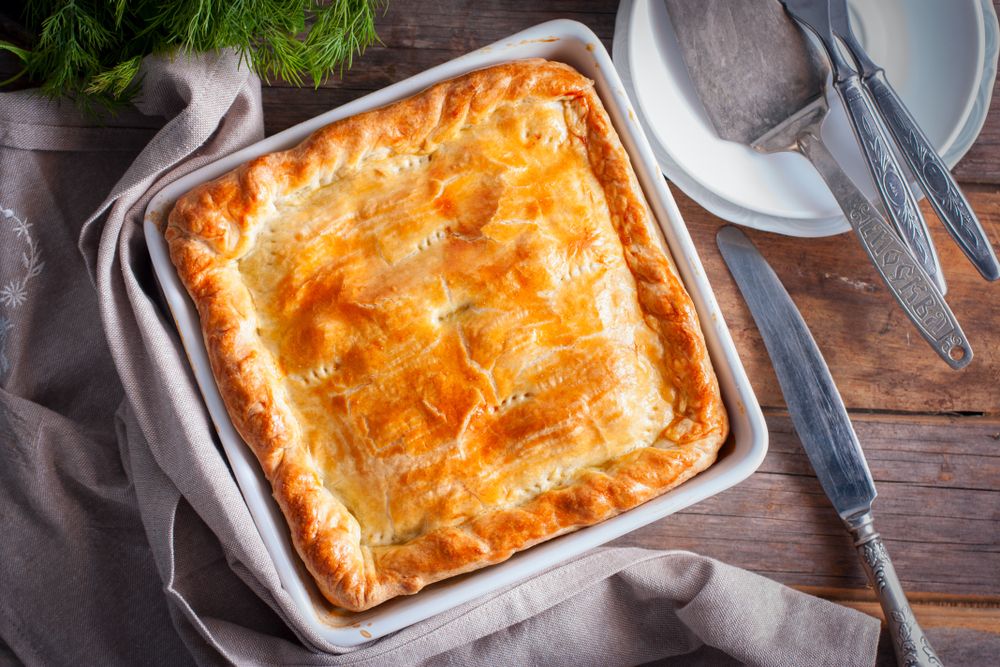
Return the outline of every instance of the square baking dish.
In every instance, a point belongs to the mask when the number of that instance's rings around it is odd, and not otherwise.
[[[144,221],[145,235],[155,271],[231,467],[283,585],[318,634],[334,645],[349,647],[365,643],[534,574],[724,490],[746,478],[761,464],[767,447],[767,427],[692,242],[608,54],[598,38],[585,25],[565,19],[544,23],[366,96],[289,129],[199,169],[165,187],[149,202]],[[697,310],[731,423],[731,433],[714,466],[673,490],[614,518],[527,549],[505,562],[434,584],[411,596],[397,598],[362,613],[335,612],[320,594],[291,544],[287,525],[256,459],[233,427],[211,372],[197,314],[172,265],[159,225],[181,194],[262,154],[291,148],[316,130],[337,120],[408,97],[440,81],[501,62],[536,57],[568,63],[593,81],[628,154],[642,189]]]

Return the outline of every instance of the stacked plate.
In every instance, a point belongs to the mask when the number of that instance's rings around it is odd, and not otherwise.
[[[848,224],[821,178],[802,156],[790,153],[762,155],[745,146],[718,138],[689,79],[665,4],[660,0],[623,0],[619,8],[613,46],[614,61],[664,174],[692,198],[714,214],[735,223],[795,236],[823,236],[849,231]],[[885,73],[950,168],[968,151],[984,124],[996,76],[1000,37],[995,10],[990,0],[853,0],[850,4],[852,24],[869,54],[886,69]],[[837,94],[831,94],[831,113],[823,131],[829,147],[855,182],[874,199],[875,193]]]

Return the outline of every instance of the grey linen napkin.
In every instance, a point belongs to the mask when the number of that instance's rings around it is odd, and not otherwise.
[[[333,646],[312,632],[280,584],[213,432],[172,323],[157,293],[140,225],[145,205],[158,188],[195,168],[263,137],[260,84],[230,53],[200,57],[150,58],[144,65],[143,93],[137,107],[114,120],[115,128],[92,127],[72,109],[23,92],[0,94],[0,527],[0,658],[34,664],[236,663],[241,664],[525,664],[626,665],[662,660],[664,664],[871,665],[880,625],[874,618],[799,593],[761,577],[695,554],[620,548],[599,549],[526,581],[357,649]]]

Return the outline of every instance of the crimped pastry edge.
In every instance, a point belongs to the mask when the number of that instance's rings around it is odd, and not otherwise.
[[[432,582],[505,560],[515,552],[580,527],[602,521],[661,494],[710,466],[728,432],[728,422],[694,308],[668,256],[664,255],[653,220],[624,151],[591,82],[567,65],[537,59],[492,66],[436,85],[413,97],[330,124],[290,150],[262,156],[184,195],[171,211],[165,234],[172,259],[199,312],[211,366],[234,426],[257,456],[290,528],[294,545],[324,596],[336,606],[359,612],[398,595],[414,593]],[[564,100],[578,115],[591,166],[603,189],[630,269],[636,281],[641,309],[671,356],[665,360],[687,398],[687,418],[697,426],[672,448],[642,447],[600,469],[581,471],[572,484],[542,493],[521,506],[484,513],[459,526],[437,529],[401,545],[373,548],[361,545],[358,521],[321,482],[300,442],[298,425],[284,395],[281,377],[270,353],[258,337],[253,301],[235,263],[253,247],[256,230],[279,198],[303,188],[323,184],[359,166],[375,149],[404,154],[437,142],[456,127],[479,122],[501,104],[528,96]]]

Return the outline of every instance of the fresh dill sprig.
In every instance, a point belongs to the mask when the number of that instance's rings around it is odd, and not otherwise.
[[[274,76],[299,86],[308,78],[315,87],[352,64],[353,56],[378,41],[374,16],[385,0],[28,0],[19,18],[33,40],[26,44],[0,40],[0,49],[10,52],[23,62],[23,70],[8,82],[24,76],[51,97],[68,96],[85,108],[114,108],[130,101],[137,92],[141,61],[145,55],[178,51],[190,53],[232,48],[240,54],[241,60],[267,81]]]

